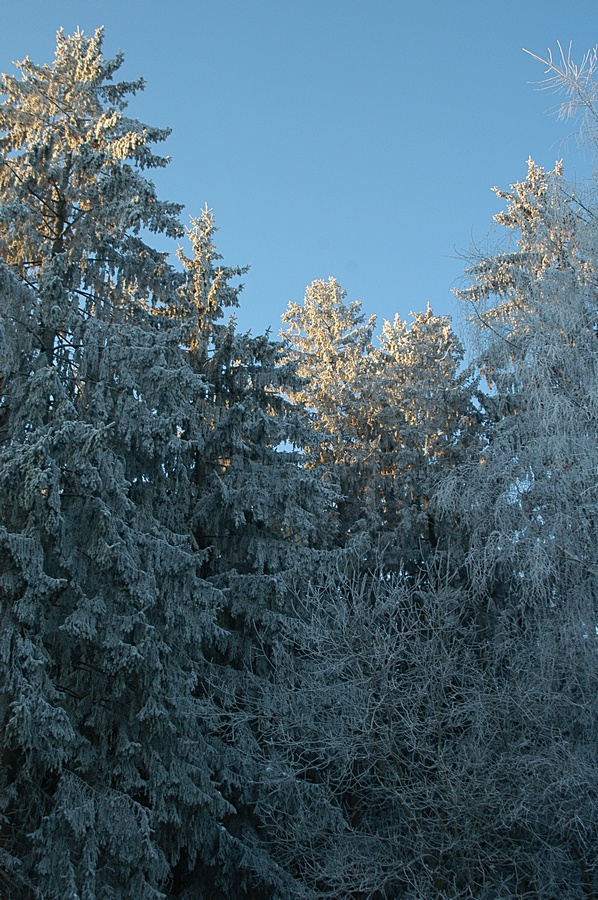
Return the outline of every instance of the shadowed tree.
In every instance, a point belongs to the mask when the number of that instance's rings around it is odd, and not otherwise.
[[[266,338],[242,338],[216,321],[237,294],[225,284],[231,270],[213,268],[212,225],[208,215],[190,232],[196,254],[186,273],[177,273],[146,240],[148,232],[180,236],[179,205],[161,202],[144,171],[166,163],[151,147],[169,134],[126,117],[127,101],[143,84],[112,81],[123,59],[104,60],[101,29],[92,36],[58,34],[55,63],[39,67],[25,59],[19,77],[3,76],[0,112],[0,592],[2,620],[0,710],[0,851],[2,890],[4,896],[156,897],[181,890],[191,877],[206,897],[289,893],[288,880],[269,860],[249,815],[252,745],[232,741],[234,709],[212,685],[212,675],[231,695],[242,676],[247,640],[234,628],[248,622],[257,587],[226,590],[226,572],[280,570],[281,545],[304,525],[297,550],[314,541],[326,518],[313,513],[320,500],[293,459],[274,451],[285,433],[275,349]],[[265,558],[255,538],[262,521],[277,549]],[[262,598],[277,595],[270,580],[263,583]],[[225,579],[220,587],[206,579],[218,573]],[[303,514],[292,507],[301,494]]]

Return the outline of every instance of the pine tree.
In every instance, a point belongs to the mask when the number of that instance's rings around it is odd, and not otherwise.
[[[375,316],[365,321],[359,302],[345,304],[345,293],[334,280],[314,282],[307,290],[303,306],[292,303],[283,317],[290,358],[298,361],[298,372],[306,382],[293,396],[307,410],[317,437],[307,449],[306,463],[338,486],[342,499],[338,505],[342,534],[351,535],[363,530],[371,536],[391,538],[404,562],[413,562],[436,548],[442,528],[428,505],[437,480],[463,457],[466,447],[474,441],[478,416],[473,400],[477,388],[469,371],[460,371],[464,352],[446,317],[436,317],[429,306],[426,312],[414,315],[411,325],[396,316],[393,322],[384,322],[379,349],[372,344]]]
[[[527,179],[498,194],[507,201],[507,209],[495,219],[518,235],[516,249],[483,259],[468,270],[475,280],[471,288],[458,293],[469,304],[481,347],[479,366],[491,389],[487,398],[487,442],[478,459],[474,457],[460,488],[463,502],[479,512],[467,515],[472,528],[472,559],[485,560],[474,576],[482,592],[493,581],[527,598],[526,602],[552,603],[564,595],[592,594],[598,554],[595,538],[596,357],[595,346],[598,310],[595,296],[596,258],[594,217],[590,207],[564,179],[560,165],[548,174],[529,160]]]
[[[498,735],[501,716],[503,745],[490,745],[495,760],[505,754],[517,775],[503,798],[526,813],[513,819],[510,832],[518,844],[503,853],[513,892],[531,891],[543,896],[565,892],[591,896],[596,890],[597,807],[593,787],[596,777],[595,739],[598,710],[592,684],[596,677],[598,547],[596,540],[597,385],[596,214],[592,196],[565,182],[561,164],[548,173],[529,160],[527,177],[500,194],[507,206],[495,219],[515,234],[516,246],[476,260],[469,270],[474,285],[458,294],[469,306],[480,349],[478,364],[489,385],[485,400],[484,446],[467,460],[444,485],[444,503],[458,513],[467,547],[467,604],[477,624],[482,657],[503,697],[487,701]]]
[[[248,270],[221,266],[213,240],[217,230],[211,210],[205,209],[188,231],[193,257],[178,252],[187,274],[184,295],[190,306],[191,328],[188,344],[188,361],[193,371],[201,375],[210,386],[203,403],[203,416],[209,424],[195,475],[195,503],[192,526],[199,545],[211,549],[204,570],[214,577],[233,568],[239,574],[278,573],[294,561],[301,547],[325,547],[331,542],[332,518],[325,512],[330,496],[300,464],[300,457],[293,448],[307,441],[307,430],[288,397],[300,384],[293,363],[284,362],[282,345],[264,335],[238,334],[234,317],[223,323],[223,311],[238,306],[242,285],[232,286],[230,280]]]
[[[245,642],[232,628],[242,619],[230,607],[250,608],[253,593],[224,592],[206,576],[247,566],[260,574],[260,551],[247,548],[242,525],[253,510],[257,529],[267,493],[275,500],[276,537],[281,544],[298,525],[291,495],[309,494],[303,506],[315,532],[313,504],[318,502],[294,461],[274,451],[283,429],[270,418],[278,385],[274,351],[267,338],[244,340],[214,323],[235,294],[223,286],[228,271],[209,268],[215,252],[204,244],[208,262],[196,256],[188,275],[176,272],[144,239],[147,231],[180,236],[179,205],[161,202],[143,171],[166,163],[151,147],[168,135],[125,116],[128,97],[143,84],[112,81],[123,58],[103,59],[101,29],[92,36],[58,34],[54,65],[20,64],[20,77],[3,76],[4,99],[0,107],[0,331],[1,359],[0,440],[1,753],[0,800],[2,893],[7,896],[156,897],[194,883],[203,896],[243,896],[248,892],[289,894],[289,880],[270,863],[250,814],[253,736],[246,730],[244,747],[230,736],[248,715],[211,687],[213,676],[232,695],[243,682],[226,668],[232,658],[239,674],[247,661],[241,652],[223,652],[221,647]],[[237,556],[224,540],[213,549],[207,529],[210,502],[221,505],[238,532]],[[245,489],[240,461],[248,459],[255,468]],[[236,481],[222,475],[232,462],[240,467]],[[273,488],[286,478],[287,494]],[[201,278],[214,282],[202,293]],[[218,433],[226,417],[226,438]]]
[[[184,342],[186,358],[193,372],[200,373],[209,387],[201,400],[201,415],[205,425],[204,444],[197,450],[190,472],[193,500],[188,522],[196,543],[204,552],[200,572],[220,594],[215,636],[205,641],[207,663],[198,687],[209,700],[212,731],[220,736],[237,762],[237,777],[228,785],[236,813],[227,820],[227,827],[238,837],[240,849],[249,844],[263,856],[239,856],[234,866],[253,869],[246,888],[267,896],[278,886],[283,898],[302,891],[292,870],[279,869],[272,855],[267,822],[260,813],[265,799],[278,789],[278,777],[268,762],[267,734],[277,707],[272,703],[273,681],[280,673],[276,660],[287,652],[281,645],[295,626],[300,629],[293,603],[293,587],[319,578],[331,562],[330,546],[335,532],[330,491],[301,464],[301,456],[292,448],[308,441],[307,430],[288,396],[300,385],[293,364],[284,361],[283,347],[266,336],[237,333],[234,318],[223,324],[222,312],[237,305],[241,286],[233,287],[229,281],[246,270],[223,267],[213,241],[216,230],[212,213],[206,208],[188,231],[192,254],[179,253],[187,274],[183,294],[190,311],[190,329]],[[214,896],[238,895],[246,885],[235,872],[214,873]],[[205,889],[205,871],[199,867],[181,880],[191,898]]]
[[[297,365],[297,373],[305,382],[292,393],[294,402],[305,410],[314,432],[306,448],[306,464],[317,469],[321,478],[340,494],[337,505],[342,540],[362,530],[373,512],[372,505],[365,500],[371,490],[372,474],[371,455],[364,432],[364,409],[367,403],[362,391],[369,365],[375,317],[365,320],[358,300],[349,304],[345,302],[346,293],[334,279],[314,281],[306,290],[303,304],[291,303],[281,318],[286,327],[281,333],[288,345],[288,358]]]
[[[412,313],[412,322],[408,323],[396,315],[392,323],[385,321],[380,338],[380,348],[372,355],[376,377],[370,395],[369,414],[379,436],[381,494],[386,528],[397,530],[404,555],[410,554],[413,559],[435,553],[439,543],[446,550],[447,528],[434,513],[430,502],[440,481],[463,460],[477,439],[478,417],[474,401],[477,385],[471,371],[461,369],[465,350],[452,328],[449,316],[435,316],[429,303],[424,313]]]

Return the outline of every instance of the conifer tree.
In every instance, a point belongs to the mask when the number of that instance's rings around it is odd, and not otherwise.
[[[290,358],[298,361],[298,372],[306,381],[293,398],[307,410],[318,438],[307,448],[306,463],[317,469],[321,476],[337,483],[342,499],[338,505],[342,533],[350,535],[364,529],[369,535],[394,535],[403,559],[412,561],[436,547],[441,530],[428,505],[435,483],[446,467],[455,467],[476,435],[477,413],[472,401],[476,390],[470,371],[460,372],[464,351],[447,318],[435,316],[429,306],[425,313],[414,315],[411,325],[396,316],[393,322],[384,322],[378,349],[372,344],[375,316],[366,322],[358,302],[346,304],[344,290],[332,279],[314,282],[308,287],[303,305],[291,304],[283,317]]]
[[[446,529],[430,505],[438,483],[463,460],[477,440],[478,416],[473,401],[477,391],[477,385],[470,369],[461,370],[464,348],[452,329],[449,316],[435,316],[429,303],[424,313],[412,313],[412,322],[408,323],[397,315],[392,322],[385,321],[380,338],[380,348],[373,353],[375,380],[370,396],[369,414],[379,435],[379,467],[381,478],[381,492],[386,527],[397,531],[404,555],[409,553],[413,559],[434,553],[440,542],[444,547],[447,536]]]
[[[506,853],[514,891],[532,890],[541,895],[568,893],[591,896],[596,890],[597,805],[593,787],[596,777],[595,740],[598,710],[592,684],[596,679],[598,545],[596,541],[597,490],[596,341],[598,310],[596,299],[597,245],[595,201],[591,193],[566,182],[561,164],[548,173],[529,159],[527,177],[499,194],[507,206],[495,219],[516,236],[511,248],[475,260],[469,272],[474,284],[459,295],[469,308],[480,351],[478,364],[490,387],[485,398],[485,443],[445,483],[437,501],[458,512],[467,551],[467,603],[477,623],[481,649],[495,675],[495,684],[504,683],[505,749],[494,749],[511,756],[514,779],[512,797],[527,814],[512,823],[519,850]],[[551,66],[556,85],[580,93],[585,111],[596,89],[586,90],[585,73],[563,58],[563,67]]]
[[[580,591],[592,596],[598,551],[595,540],[596,388],[596,233],[590,199],[585,202],[564,179],[560,164],[549,174],[529,160],[526,179],[497,194],[506,200],[507,209],[495,219],[517,235],[517,247],[476,262],[469,271],[475,282],[471,288],[458,293],[468,303],[481,347],[479,366],[491,389],[484,402],[487,409],[487,442],[479,458],[473,458],[458,492],[470,510],[472,560],[485,561],[475,573],[481,591],[493,583],[543,605],[563,594],[578,596]]]
[[[373,470],[370,450],[366,443],[364,411],[368,399],[361,395],[369,367],[375,316],[366,321],[358,301],[345,303],[346,293],[333,277],[327,281],[315,280],[306,290],[303,304],[291,303],[281,319],[286,327],[280,334],[287,342],[289,359],[295,363],[303,384],[293,392],[293,400],[305,410],[315,433],[307,447],[306,464],[317,469],[321,478],[339,492],[338,511],[342,540],[364,528],[373,511],[365,499],[371,490]]]
[[[293,362],[284,362],[282,345],[271,340],[268,334],[255,337],[237,332],[234,317],[223,323],[223,311],[238,306],[242,286],[232,287],[230,280],[248,270],[223,267],[213,242],[216,231],[212,212],[206,208],[188,231],[193,257],[178,252],[187,274],[184,296],[190,307],[191,328],[188,343],[188,361],[193,371],[202,375],[210,387],[203,402],[203,414],[209,425],[195,475],[193,526],[198,545],[211,548],[204,570],[214,576],[234,568],[238,574],[277,573],[296,560],[299,547],[324,547],[331,542],[332,520],[325,513],[330,493],[299,465],[299,458],[294,448],[309,440],[307,429],[288,397],[300,384]]]
[[[226,606],[251,607],[240,588],[227,594],[206,577],[222,570],[260,569],[260,553],[243,534],[252,511],[258,528],[265,503],[260,490],[273,498],[279,543],[298,525],[291,498],[304,495],[305,520],[314,523],[317,497],[289,457],[273,453],[284,429],[271,421],[279,378],[268,338],[241,340],[215,322],[236,291],[225,287],[228,270],[213,270],[208,219],[188,275],[177,273],[143,236],[147,231],[179,236],[179,205],[161,202],[143,171],[166,163],[151,147],[168,135],[125,116],[128,98],[143,84],[112,81],[123,59],[104,60],[101,29],[92,36],[58,34],[54,65],[19,64],[20,77],[3,76],[0,112],[0,546],[1,641],[0,646],[0,798],[2,894],[11,897],[155,897],[199,889],[202,896],[271,895],[277,883],[283,896],[289,893],[288,880],[270,861],[250,817],[251,745],[231,741],[236,707],[211,686],[231,658],[239,673],[247,662],[241,652],[224,652],[241,617],[225,615]],[[238,529],[237,558],[228,542],[214,543],[206,532],[210,503]],[[222,477],[223,470],[248,458],[253,463],[249,486]],[[218,679],[234,695],[234,672]]]

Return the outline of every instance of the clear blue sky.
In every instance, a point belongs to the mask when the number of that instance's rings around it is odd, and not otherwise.
[[[460,283],[464,264],[457,256],[473,243],[484,245],[499,203],[489,189],[495,184],[504,187],[525,175],[528,155],[547,168],[564,156],[566,175],[586,174],[592,161],[571,142],[562,144],[570,129],[546,113],[555,100],[529,83],[542,78],[542,67],[521,51],[524,46],[539,54],[571,41],[577,58],[598,42],[598,0],[504,0],[500,2],[419,0],[206,0],[144,0],[22,0],[4,6],[0,31],[0,71],[12,71],[11,63],[28,55],[37,63],[52,61],[56,30],[105,26],[105,52],[125,51],[124,77],[145,76],[147,91],[132,101],[131,113],[153,125],[173,127],[164,149],[173,159],[168,169],[155,177],[161,197],[186,204],[185,214],[195,215],[207,201],[220,228],[217,242],[229,265],[251,264],[238,323],[257,334],[270,325],[277,334],[288,300],[300,301],[308,282],[333,275],[368,312],[386,318],[424,308],[428,300],[437,312],[457,313],[451,290]]]

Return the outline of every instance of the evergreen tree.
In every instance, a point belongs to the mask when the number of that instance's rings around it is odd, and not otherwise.
[[[155,897],[188,889],[204,896],[229,896],[289,894],[288,879],[269,861],[250,814],[254,737],[242,725],[248,717],[231,698],[249,661],[246,637],[233,629],[247,619],[257,587],[222,590],[206,577],[225,572],[279,570],[280,545],[309,521],[313,540],[325,517],[312,512],[319,499],[293,460],[274,449],[288,433],[274,414],[281,377],[269,339],[240,338],[215,322],[237,294],[225,285],[230,271],[214,268],[210,217],[192,231],[196,253],[187,275],[176,272],[142,237],[147,231],[180,236],[179,206],[161,201],[143,171],[166,163],[151,147],[168,135],[125,116],[127,101],[143,84],[112,81],[122,59],[104,60],[101,29],[92,36],[58,34],[54,65],[20,64],[20,77],[3,76],[4,99],[0,107],[0,331],[1,359],[0,438],[1,753],[0,799],[2,892],[8,896]],[[252,516],[257,530],[264,519],[277,552],[268,556],[254,541]],[[270,604],[269,634],[274,633],[277,610]],[[230,740],[237,724],[246,743]],[[270,578],[261,594],[275,594]]]
[[[195,473],[193,528],[199,546],[211,548],[203,571],[215,576],[234,569],[237,574],[277,573],[295,563],[301,547],[324,547],[331,542],[333,527],[331,516],[326,514],[330,494],[302,467],[295,447],[309,440],[308,431],[288,397],[300,384],[293,362],[284,362],[282,345],[271,340],[268,334],[255,337],[237,333],[234,318],[222,323],[223,311],[237,306],[242,285],[233,288],[229,280],[248,271],[219,266],[220,257],[213,243],[216,230],[212,213],[206,208],[188,231],[193,257],[178,252],[187,272],[184,295],[190,307],[191,327],[188,342],[188,364],[210,384],[201,411],[209,425]]]
[[[594,896],[597,882],[596,643],[598,556],[596,541],[596,218],[594,201],[530,162],[527,178],[501,194],[508,208],[497,219],[518,235],[513,251],[479,258],[470,271],[475,284],[460,294],[472,307],[481,346],[477,364],[490,389],[481,395],[448,319],[426,312],[384,324],[379,349],[372,344],[374,326],[333,280],[314,282],[285,315],[285,344],[237,332],[233,315],[245,269],[220,265],[212,213],[206,208],[186,232],[192,251],[179,250],[180,272],[145,240],[149,231],[180,238],[179,205],[161,202],[145,172],[167,162],[151,148],[168,134],[126,117],[127,101],[143,84],[113,82],[122,59],[104,60],[101,33],[58,36],[54,65],[20,64],[20,77],[3,76],[0,128],[0,887],[2,896],[188,898]],[[551,69],[594,122],[593,54],[579,71],[567,60]]]
[[[295,363],[303,384],[293,392],[293,400],[304,409],[315,433],[306,447],[306,465],[316,468],[321,478],[340,493],[337,505],[342,540],[364,528],[368,518],[375,514],[367,498],[371,491],[375,467],[364,429],[364,412],[368,400],[362,394],[369,365],[375,316],[366,321],[359,302],[345,303],[346,293],[334,279],[314,281],[306,290],[303,304],[291,303],[281,319],[287,327],[280,333],[288,345],[288,358]]]
[[[530,160],[526,179],[499,195],[507,201],[507,210],[496,217],[499,223],[517,233],[517,249],[482,259],[469,270],[475,281],[471,288],[458,293],[469,304],[481,347],[479,366],[488,383],[486,444],[478,458],[474,456],[454,486],[470,511],[466,517],[471,527],[471,559],[476,567],[475,582],[483,592],[490,584],[526,598],[526,602],[550,604],[565,596],[594,595],[598,553],[596,542],[596,355],[596,234],[590,199],[584,202],[564,179],[560,165],[547,174]]]
[[[335,479],[343,499],[338,505],[342,533],[350,535],[365,529],[370,536],[384,535],[386,540],[393,539],[404,562],[412,563],[436,548],[441,530],[428,505],[435,483],[447,467],[455,467],[475,437],[478,415],[473,403],[476,387],[470,372],[460,370],[464,351],[447,318],[435,316],[430,307],[408,324],[396,316],[394,322],[384,322],[378,350],[372,343],[375,317],[366,322],[357,301],[347,305],[343,289],[332,279],[311,283],[302,306],[292,303],[283,317],[290,358],[298,361],[298,372],[306,381],[293,398],[306,409],[318,436],[307,449],[306,462],[331,482]]]
[[[408,323],[396,315],[393,323],[385,321],[380,338],[380,348],[372,355],[376,375],[369,405],[369,417],[375,424],[380,457],[381,493],[386,529],[395,528],[404,555],[416,559],[446,548],[448,536],[446,526],[432,510],[430,503],[439,482],[463,460],[477,440],[478,416],[474,401],[478,386],[470,370],[461,370],[465,350],[452,329],[449,317],[434,315],[429,303],[425,313],[412,313],[412,322]]]

